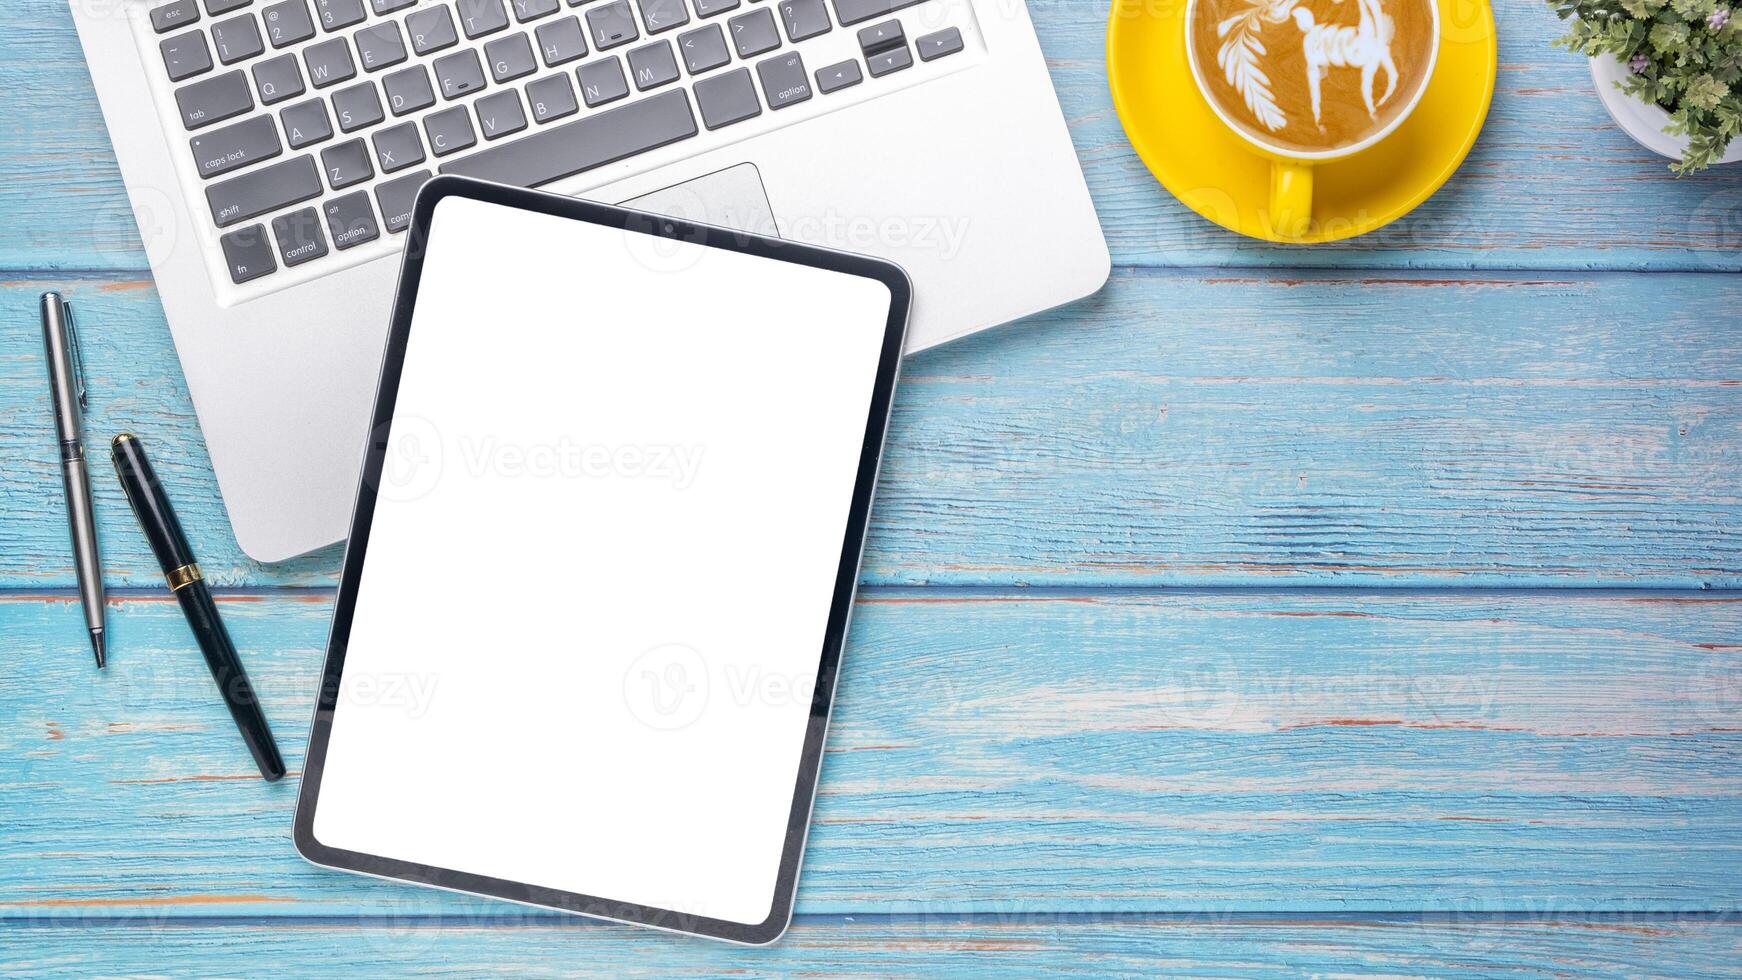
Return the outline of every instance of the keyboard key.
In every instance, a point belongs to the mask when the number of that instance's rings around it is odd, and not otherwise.
[[[536,122],[543,124],[575,113],[578,108],[573,88],[566,74],[536,80],[526,86],[527,97]]]
[[[257,116],[236,124],[222,128],[191,138],[190,145],[200,177],[208,179],[280,155],[283,150],[274,124],[270,116]]]
[[[441,171],[523,186],[537,186],[602,166],[691,137],[698,133],[685,91],[679,87],[616,108],[589,115],[484,149],[467,157],[444,164]]]
[[[612,0],[612,2],[594,8],[586,12],[586,21],[593,40],[593,47],[601,51],[636,40],[639,36],[632,11],[627,0]]]
[[[642,13],[643,21],[649,34],[655,34],[687,24],[690,16],[683,0],[637,0]]]
[[[387,15],[416,5],[421,0],[371,0],[372,10],[378,15]]]
[[[455,45],[458,40],[455,26],[446,5],[417,10],[406,18],[406,25],[415,53],[423,55]]]
[[[795,52],[788,52],[759,62],[756,67],[769,108],[776,110],[808,100],[812,97],[810,81],[800,55]]]
[[[367,17],[361,0],[314,0],[322,26],[328,31],[336,31],[362,22]]]
[[[484,47],[485,61],[489,64],[492,77],[498,84],[536,72],[537,65],[528,34],[520,33],[489,41]]]
[[[401,29],[396,22],[388,21],[368,26],[356,32],[353,36],[363,69],[367,72],[373,72],[404,62],[408,55]]]
[[[576,72],[586,106],[593,107],[613,101],[628,95],[628,89],[619,59],[613,56],[583,64]]]
[[[904,46],[871,56],[866,60],[870,74],[874,77],[880,77],[910,67],[913,63],[911,52],[907,47]]]
[[[254,104],[245,72],[237,70],[181,87],[175,93],[185,128],[191,130],[200,129],[251,110]]]
[[[209,185],[206,192],[214,222],[221,228],[319,196],[324,190],[312,156],[305,155],[247,172],[235,177]]]
[[[749,68],[741,68],[727,73],[699,80],[693,86],[700,112],[707,129],[714,130],[759,115],[761,110]]]
[[[379,123],[384,119],[383,109],[375,86],[372,82],[366,81],[361,84],[336,91],[332,96],[332,107],[341,131],[347,133]]]
[[[272,229],[286,268],[294,267],[328,254],[328,247],[323,233],[321,217],[315,208],[309,208],[275,218],[272,222]]]
[[[963,49],[963,39],[958,28],[953,27],[923,36],[916,39],[915,46],[922,61],[929,61],[959,52]]]
[[[421,65],[416,65],[383,77],[382,81],[393,115],[400,116],[426,108],[435,103],[435,95],[427,70]]]
[[[502,0],[456,0],[456,6],[463,29],[468,39],[475,39],[508,27],[509,21]]]
[[[355,77],[356,71],[347,41],[342,37],[336,37],[304,48],[303,54],[311,82],[317,90]]]
[[[278,271],[272,246],[263,225],[256,225],[222,236],[220,243],[233,282],[239,285]]]
[[[255,64],[252,68],[255,84],[262,104],[270,105],[301,95],[305,90],[299,62],[295,54],[284,54]]]
[[[477,53],[472,50],[464,50],[435,60],[433,66],[436,77],[444,98],[451,100],[476,92],[485,86],[485,78]]]
[[[156,33],[162,33],[197,22],[200,18],[200,11],[194,0],[174,0],[172,2],[153,7],[149,12],[151,22]]]
[[[433,176],[429,170],[421,170],[406,176],[379,184],[374,190],[387,232],[397,234],[405,231],[411,223],[417,191]]]
[[[251,5],[254,0],[205,0],[206,12],[212,16],[216,16]]]
[[[750,12],[733,17],[728,22],[730,34],[740,58],[748,58],[774,49],[781,43],[773,14],[767,8],[759,8]]]
[[[862,73],[856,60],[849,60],[818,69],[815,74],[818,91],[826,94],[859,84],[862,80]]]
[[[524,23],[556,13],[560,8],[560,0],[511,0],[517,20]]]
[[[203,33],[196,30],[160,42],[160,51],[170,80],[178,82],[213,69],[213,63],[210,51]]]
[[[415,122],[408,122],[374,132],[372,139],[382,173],[390,173],[422,163],[425,158],[422,142]]]
[[[477,142],[467,108],[462,105],[428,115],[423,120],[426,133],[434,153],[439,157],[469,148]]]
[[[479,99],[475,104],[475,109],[483,135],[486,140],[494,140],[526,129],[527,123],[518,92],[512,88]]]
[[[306,40],[315,35],[315,27],[306,0],[284,0],[264,7],[263,15],[268,37],[274,48],[280,48]]]
[[[906,39],[901,23],[897,20],[890,20],[861,29],[856,33],[861,50],[867,57],[905,45]]]
[[[367,148],[362,139],[356,139],[322,150],[321,160],[328,182],[334,191],[371,179],[374,175]]]
[[[324,102],[318,98],[285,108],[280,114],[280,120],[291,148],[298,149],[325,141],[333,137],[331,122]]]
[[[680,75],[676,60],[669,43],[662,40],[629,51],[627,56],[630,70],[638,90],[645,91],[678,79]]]
[[[380,232],[367,192],[359,191],[327,201],[323,207],[327,225],[335,246],[342,251],[379,238]]]
[[[922,0],[834,0],[838,20],[844,26],[883,16],[924,1]]]
[[[736,9],[740,6],[741,0],[694,0],[696,9],[699,16],[708,17]]]
[[[536,29],[537,42],[546,65],[553,67],[585,56],[588,51],[578,17],[572,15],[542,25]]]
[[[256,17],[250,14],[214,23],[211,27],[211,40],[221,62],[226,65],[257,56],[265,50]]]
[[[823,0],[784,0],[777,6],[789,40],[797,42],[829,32],[833,28]]]
[[[725,64],[729,61],[729,55],[723,33],[718,24],[710,24],[700,28],[680,35],[678,39],[687,68],[692,75],[699,74]]]

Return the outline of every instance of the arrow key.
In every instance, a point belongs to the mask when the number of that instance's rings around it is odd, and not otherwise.
[[[862,73],[856,60],[848,60],[818,69],[815,73],[817,90],[824,94],[830,93],[859,84],[862,80]]]
[[[963,38],[958,28],[953,27],[923,36],[916,39],[915,43],[921,61],[929,61],[959,52],[963,49]]]

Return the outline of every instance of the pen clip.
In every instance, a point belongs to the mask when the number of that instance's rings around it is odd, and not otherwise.
[[[66,317],[68,341],[72,356],[76,393],[81,409],[88,409],[88,400],[84,365],[76,320],[72,304],[63,301],[62,305]]]

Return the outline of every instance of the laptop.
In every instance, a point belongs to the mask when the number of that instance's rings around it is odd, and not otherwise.
[[[253,559],[276,562],[341,540],[348,526],[402,249],[418,189],[435,174],[455,174],[552,191],[884,258],[902,265],[915,285],[909,353],[1091,294],[1107,280],[1110,258],[1023,0],[115,0],[70,4],[236,538]],[[614,288],[574,268],[575,304]],[[656,315],[658,295],[641,300]]]

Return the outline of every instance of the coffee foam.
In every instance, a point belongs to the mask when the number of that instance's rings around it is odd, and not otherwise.
[[[1430,71],[1435,28],[1432,0],[1198,0],[1188,30],[1201,81],[1226,117],[1255,139],[1288,152],[1321,152],[1353,145],[1385,127],[1411,104]]]

